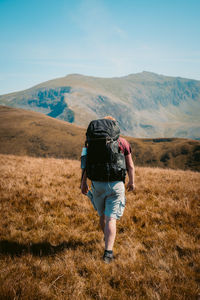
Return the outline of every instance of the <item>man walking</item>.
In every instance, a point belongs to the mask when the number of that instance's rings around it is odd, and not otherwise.
[[[120,137],[120,130],[115,119],[112,117],[108,116],[103,119],[95,120],[89,124],[86,134],[86,147],[87,155],[85,155],[86,161],[85,166],[82,162],[82,170],[81,190],[83,194],[89,197],[100,218],[100,225],[104,234],[105,244],[105,249],[103,259],[106,263],[110,263],[113,258],[113,247],[116,235],[116,222],[123,214],[126,200],[125,195],[125,189],[124,185],[127,170],[129,180],[127,186],[127,191],[132,191],[135,189],[134,180],[134,166],[131,154],[131,148],[129,143],[124,139]],[[87,183],[87,177],[92,181],[92,191],[89,190]]]

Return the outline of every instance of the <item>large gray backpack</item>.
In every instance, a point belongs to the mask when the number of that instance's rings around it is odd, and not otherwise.
[[[109,119],[98,119],[90,122],[86,134],[87,157],[86,162],[86,172],[88,178],[94,181],[125,181],[126,171],[126,167],[124,154],[121,151],[119,145],[120,141],[119,140],[120,130],[117,124],[117,122]]]

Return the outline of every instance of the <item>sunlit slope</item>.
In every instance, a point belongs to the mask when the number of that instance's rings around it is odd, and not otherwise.
[[[97,215],[88,199],[80,193],[80,165],[78,161],[64,159],[19,157],[6,155],[0,155],[0,209],[1,213],[0,224],[0,299],[7,299],[134,299],[197,299],[199,294],[199,262],[200,258],[199,235],[199,214],[200,174],[196,172],[168,170],[136,167],[136,191],[127,193],[127,202],[124,215],[117,225],[117,235],[114,251],[116,259],[111,265],[105,265],[101,259],[104,249],[103,236],[99,228]]]
[[[46,157],[50,156],[57,157],[63,157],[79,159],[82,145],[84,144],[85,134],[85,130],[77,126],[74,126],[69,123],[52,118],[39,113],[18,109],[8,107],[0,106],[0,153],[22,155],[39,156]]]
[[[24,91],[0,96],[0,104],[6,105],[38,111],[56,118],[68,121],[82,126],[86,126],[88,121],[108,115],[113,115],[119,122],[123,134],[141,138],[152,137],[169,137],[200,138],[200,81],[176,77],[170,77],[148,72],[144,72],[116,78],[100,78],[75,74],[70,75],[45,82]]]
[[[27,155],[32,156],[47,157],[68,158],[79,159],[82,147],[85,141],[85,135],[86,129],[34,112],[2,106],[0,106],[0,153],[6,154]],[[127,137],[132,147],[132,154],[136,165],[147,166],[153,166],[195,170],[200,171],[200,141],[189,140],[185,139],[138,139]]]

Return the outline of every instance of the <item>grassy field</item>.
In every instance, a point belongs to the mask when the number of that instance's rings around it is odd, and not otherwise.
[[[179,171],[167,169],[136,167],[136,191],[127,193],[127,203],[124,215],[117,224],[117,235],[114,251],[116,257],[112,264],[106,265],[102,260],[104,246],[103,237],[98,224],[98,218],[87,198],[80,193],[80,162],[75,160],[48,158],[32,158],[24,156],[0,155],[0,236],[0,299],[127,299],[198,299],[200,278],[199,213],[200,173],[189,171]]]

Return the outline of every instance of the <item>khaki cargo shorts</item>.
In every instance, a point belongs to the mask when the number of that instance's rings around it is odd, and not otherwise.
[[[120,218],[123,214],[125,206],[126,201],[125,194],[125,187],[123,181],[105,182],[93,181],[92,184],[92,188],[88,193],[87,195],[90,199],[94,207],[97,211],[99,216],[103,215],[117,219],[121,219]]]

